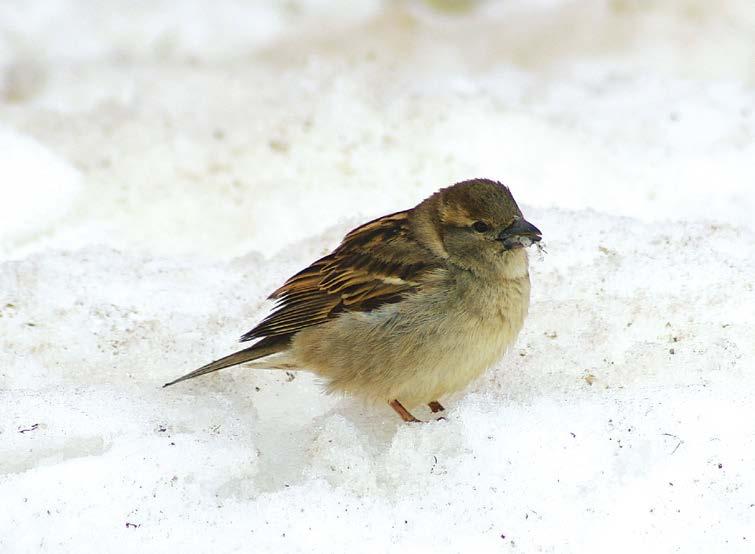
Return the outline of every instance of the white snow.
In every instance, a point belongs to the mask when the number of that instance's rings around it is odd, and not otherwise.
[[[647,552],[755,552],[755,70],[755,8],[748,0],[655,2],[426,0],[414,2],[276,1],[102,2],[8,0],[0,10],[0,552]],[[265,297],[285,278],[333,247],[347,230],[371,217],[409,207],[441,186],[480,175],[509,183],[528,218],[544,231],[547,253],[532,252],[532,310],[515,348],[470,389],[446,399],[446,421],[404,425],[389,408],[326,395],[312,375],[235,368],[162,390],[161,384],[237,347],[235,341],[271,308]]]
[[[0,125],[0,166],[2,170],[3,185],[0,189],[0,206],[3,206],[0,221],[0,255],[8,255],[8,248],[17,248],[26,241],[34,240],[51,229],[69,210],[81,188],[79,173],[65,161],[35,140]]]

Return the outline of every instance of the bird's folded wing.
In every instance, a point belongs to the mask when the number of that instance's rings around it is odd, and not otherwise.
[[[320,324],[345,311],[370,311],[389,303],[398,302],[407,294],[418,290],[422,285],[423,277],[438,267],[431,254],[412,239],[407,212],[397,212],[367,223],[351,231],[334,251],[287,280],[285,284],[271,294],[270,298],[278,300],[277,308],[256,327],[241,337],[242,341],[265,337],[290,335],[306,327]]]

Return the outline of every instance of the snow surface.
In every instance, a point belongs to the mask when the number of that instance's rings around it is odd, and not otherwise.
[[[755,115],[755,9],[749,0],[649,2],[601,0],[361,2],[339,0],[172,2],[4,1],[0,6],[0,514],[0,552],[565,552],[754,552],[755,548]],[[309,374],[233,369],[162,390],[160,384],[236,347],[235,340],[271,308],[264,297],[286,277],[335,246],[346,231],[369,218],[410,206],[441,186],[480,175],[509,183],[526,214],[544,232],[547,253],[532,252],[532,310],[516,347],[470,389],[445,400],[447,420],[406,426],[387,408],[327,395]]]

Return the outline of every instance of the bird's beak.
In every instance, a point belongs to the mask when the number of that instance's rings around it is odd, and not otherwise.
[[[500,233],[497,240],[501,241],[506,250],[518,248],[527,247],[541,240],[542,234],[540,230],[523,218],[519,218],[512,224]]]

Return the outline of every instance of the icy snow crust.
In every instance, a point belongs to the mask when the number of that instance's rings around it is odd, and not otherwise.
[[[755,552],[755,175],[754,10],[750,2],[460,2],[390,3],[323,0],[305,2],[55,3],[33,4],[11,0],[0,7],[0,439],[0,551],[5,552],[658,552]],[[325,394],[311,375],[235,368],[163,390],[160,384],[237,347],[235,340],[271,309],[266,297],[284,278],[333,248],[347,230],[371,217],[410,206],[441,186],[478,175],[509,183],[528,218],[544,232],[546,254],[532,250],[533,299],[529,318],[515,348],[470,389],[445,400],[447,420],[420,425],[404,425],[389,408]]]

